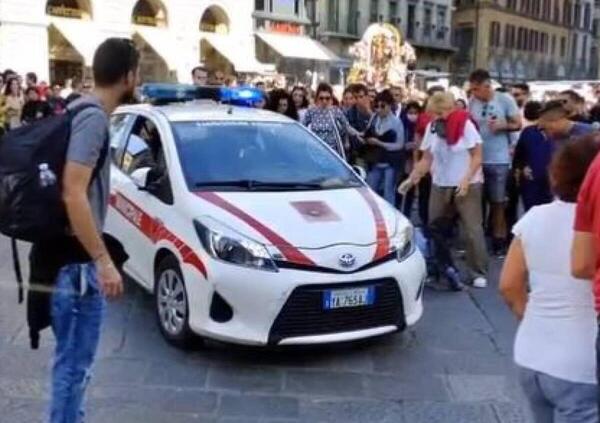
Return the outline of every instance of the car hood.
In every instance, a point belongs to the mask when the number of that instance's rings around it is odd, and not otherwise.
[[[370,246],[383,243],[387,244],[397,230],[398,212],[386,202],[367,188],[351,188],[330,190],[283,192],[196,192],[200,206],[201,214],[210,216],[238,232],[265,245],[283,249],[290,247],[307,250],[324,248],[340,245]]]

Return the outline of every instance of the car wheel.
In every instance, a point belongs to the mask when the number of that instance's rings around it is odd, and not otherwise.
[[[158,324],[162,334],[169,343],[181,348],[187,348],[191,346],[191,342],[194,337],[189,325],[189,308],[184,279],[177,259],[173,256],[166,256],[159,264],[156,272],[155,291],[155,307]]]

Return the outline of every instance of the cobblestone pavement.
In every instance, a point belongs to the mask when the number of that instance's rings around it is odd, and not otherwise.
[[[528,422],[511,357],[511,344],[516,324],[497,295],[495,278],[488,289],[462,293],[427,291],[425,316],[415,328],[403,334],[347,345],[274,351],[233,347],[212,343],[189,352],[179,351],[167,345],[160,336],[153,317],[151,298],[129,282],[125,298],[110,305],[94,377],[88,396],[89,423],[235,423],[333,422],[396,423],[509,423]],[[0,423],[41,423],[49,394],[47,379],[52,348],[52,335],[44,332],[42,350],[29,350],[24,308],[18,305],[8,242],[0,239]]]

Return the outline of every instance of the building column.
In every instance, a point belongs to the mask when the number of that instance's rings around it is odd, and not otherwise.
[[[46,24],[42,23],[21,23],[5,22],[0,21],[0,62],[4,68],[9,68],[23,75],[28,72],[36,72],[40,81],[53,82],[49,80],[49,62],[48,29]],[[24,51],[23,46],[27,46]]]

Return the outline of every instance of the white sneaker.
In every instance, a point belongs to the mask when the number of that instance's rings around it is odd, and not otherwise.
[[[485,288],[489,285],[488,284],[487,280],[483,277],[478,277],[474,279],[473,283],[473,287],[478,288]]]

